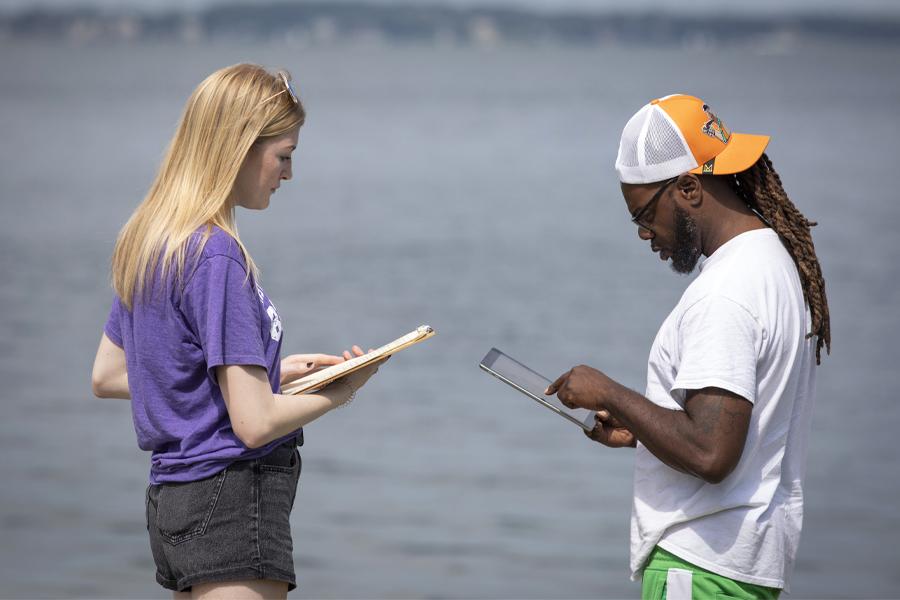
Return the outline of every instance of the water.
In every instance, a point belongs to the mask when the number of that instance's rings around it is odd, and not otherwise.
[[[146,191],[187,97],[195,84],[217,67],[244,60],[292,69],[309,112],[295,162],[295,180],[282,187],[265,213],[240,212],[238,222],[285,324],[285,350],[336,352],[350,345],[377,346],[425,322],[437,328],[438,337],[393,359],[350,407],[308,426],[300,491],[292,520],[300,596],[320,598],[636,598],[640,589],[626,577],[632,458],[629,450],[609,450],[478,370],[477,361],[494,345],[552,378],[580,361],[596,366],[633,388],[642,389],[646,355],[657,328],[688,282],[657,261],[629,223],[612,168],[621,125],[648,98],[682,90],[708,99],[735,131],[774,133],[769,151],[799,209],[821,224],[813,231],[830,293],[834,353],[822,365],[809,464],[805,524],[794,581],[795,598],[888,597],[900,586],[895,433],[900,422],[894,390],[900,275],[896,246],[900,212],[894,175],[900,126],[900,64],[897,47],[801,46],[763,54],[746,48],[693,50],[500,46],[487,49],[425,46],[249,44],[72,46],[0,41],[0,306],[0,373],[4,414],[0,426],[0,597],[169,597],[154,581],[142,507],[149,457],[136,448],[127,402],[92,399],[88,376],[110,299],[106,270],[116,232]]]

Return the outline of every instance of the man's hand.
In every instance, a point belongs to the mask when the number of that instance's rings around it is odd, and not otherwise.
[[[559,400],[568,408],[583,408],[594,411],[599,411],[608,409],[607,402],[623,387],[601,372],[585,365],[579,365],[566,372],[550,385],[545,392],[546,396],[556,394]]]
[[[630,447],[636,447],[636,439],[633,433],[607,411],[602,409],[595,414],[595,425],[593,430],[585,433],[589,438],[602,444],[613,448]]]

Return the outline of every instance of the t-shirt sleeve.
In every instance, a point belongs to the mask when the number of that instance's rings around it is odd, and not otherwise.
[[[115,296],[112,303],[107,320],[104,327],[104,332],[113,343],[122,348],[124,347],[121,330],[121,313],[123,309],[119,297]]]
[[[214,255],[204,260],[196,269],[185,286],[181,302],[181,309],[190,326],[197,336],[205,358],[209,375],[215,381],[215,367],[223,365],[250,365],[267,366],[261,335],[261,321],[258,298],[242,264],[233,258],[225,255]]]
[[[747,308],[725,296],[711,295],[697,302],[684,313],[678,327],[678,348],[679,358],[677,374],[671,390],[695,390],[707,387],[716,387],[730,391],[750,401],[755,403],[757,362],[761,347],[763,331],[760,323]]]

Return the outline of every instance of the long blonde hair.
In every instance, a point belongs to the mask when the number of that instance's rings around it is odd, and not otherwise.
[[[241,165],[253,144],[263,139],[280,135],[304,124],[305,113],[299,99],[295,102],[281,75],[291,78],[285,71],[274,74],[255,64],[238,64],[215,71],[195,89],[188,101],[174,137],[170,143],[158,173],[148,193],[119,233],[113,254],[111,267],[113,288],[125,306],[132,310],[135,299],[149,291],[158,268],[159,281],[164,282],[174,266],[177,279],[183,279],[189,238],[199,227],[207,225],[206,232],[197,246],[197,256],[201,251],[214,224],[232,236],[246,259],[249,275],[258,276],[258,269],[237,234],[234,217],[234,205],[230,195]]]

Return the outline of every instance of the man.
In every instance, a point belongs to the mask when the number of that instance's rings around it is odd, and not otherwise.
[[[661,327],[650,352],[645,396],[626,388],[592,367],[578,366],[559,377],[547,390],[568,406],[599,411],[591,438],[610,447],[636,447],[631,553],[632,579],[643,578],[643,598],[656,598],[776,598],[787,585],[799,540],[803,505],[802,486],[814,389],[814,373],[823,345],[830,351],[829,315],[822,276],[806,220],[788,198],[765,152],[769,137],[732,133],[701,99],[674,94],[648,103],[630,119],[623,131],[616,166],[624,198],[641,238],[679,273],[691,273],[702,255],[706,257],[698,274]]]

